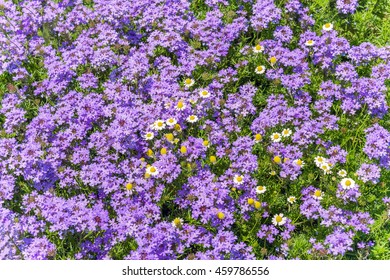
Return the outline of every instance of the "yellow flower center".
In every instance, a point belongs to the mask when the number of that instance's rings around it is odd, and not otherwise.
[[[188,78],[185,80],[185,84],[189,85],[190,84],[192,83],[192,80]]]
[[[158,122],[157,125],[158,127],[162,127],[163,126],[163,122]]]
[[[346,186],[351,186],[352,182],[350,180],[346,180],[345,183]]]
[[[133,184],[131,183],[127,183],[126,185],[126,189],[130,191],[131,190],[133,189]]]
[[[259,141],[263,138],[262,137],[260,134],[256,134],[255,136],[255,140],[258,141]]]
[[[319,197],[321,196],[322,192],[320,190],[317,190],[314,192],[314,196]]]
[[[275,219],[277,223],[283,222],[282,221],[282,217],[278,215],[277,215]]]
[[[256,68],[258,72],[261,72],[263,69],[263,67],[261,66],[259,66]]]
[[[307,44],[312,45],[314,43],[313,40],[309,40],[308,39]]]
[[[218,212],[217,215],[218,219],[222,220],[222,219],[226,218],[225,217],[224,213],[220,212]]]
[[[303,162],[301,162],[303,161],[299,159],[296,161],[297,165],[301,166]]]
[[[253,205],[254,203],[254,199],[250,198],[249,197],[248,201],[247,201],[249,205]]]
[[[148,156],[152,156],[153,155],[153,151],[150,149],[148,149],[147,154]]]
[[[243,178],[242,180],[242,176],[237,176],[236,178],[237,182],[242,182]]]
[[[257,190],[262,191],[264,190],[264,187],[263,186],[259,186],[258,185]]]
[[[175,226],[177,227],[181,225],[181,220],[179,218],[175,218],[173,222],[174,222]]]
[[[210,162],[215,163],[216,161],[216,157],[214,156],[210,156]]]
[[[180,150],[181,152],[181,153],[185,154],[187,152],[187,148],[185,146],[181,146]]]
[[[275,64],[277,60],[277,58],[273,56],[273,57],[270,58],[270,62],[271,64]]]
[[[261,207],[261,203],[259,201],[255,201],[254,205],[256,209],[259,209]]]
[[[181,130],[181,126],[179,124],[175,124],[174,128],[176,131],[180,131]]]
[[[258,44],[258,45],[255,46],[256,51],[258,51],[262,50],[262,46]]]
[[[191,115],[193,116],[191,116],[188,118],[192,121],[195,120],[195,116]]]
[[[208,140],[204,140],[203,142],[203,146],[208,146],[209,145],[209,141]]]
[[[181,101],[180,100],[177,104],[177,108],[182,109],[184,107],[184,103]]]
[[[206,96],[208,95],[208,92],[207,91],[203,91],[202,90],[201,95]]]
[[[330,23],[326,23],[325,26],[326,28],[330,28],[331,26],[331,24]]]
[[[152,173],[156,172],[156,168],[152,166],[150,169],[151,174]]]
[[[279,135],[278,134],[274,134],[276,135],[273,135],[273,137],[275,140],[279,139]]]
[[[166,148],[162,148],[160,152],[162,154],[160,155],[165,155],[167,152]]]
[[[166,134],[165,136],[168,141],[173,141],[174,137],[172,133],[168,133],[170,134]]]
[[[274,160],[274,162],[278,164],[281,163],[281,158],[279,156],[275,156],[273,160]]]

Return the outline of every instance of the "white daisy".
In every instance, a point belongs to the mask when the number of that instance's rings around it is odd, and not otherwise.
[[[257,44],[254,48],[253,46],[253,52],[255,53],[259,53],[263,52],[264,48],[264,47],[258,44],[258,46]]]
[[[182,101],[180,101],[176,104],[175,108],[176,110],[181,111],[185,109],[186,108],[186,104]]]
[[[147,140],[152,140],[154,137],[154,133],[152,132],[148,132],[142,137]]]
[[[195,123],[198,119],[199,118],[195,115],[190,115],[186,120],[191,123]]]
[[[158,167],[153,166],[149,166],[148,168],[147,166],[146,173],[152,176],[156,176],[159,172],[157,168]]]
[[[183,219],[179,218],[175,218],[172,222],[172,226],[175,228],[180,228],[183,224]]]
[[[342,179],[340,183],[343,189],[351,189],[355,187],[355,185],[356,185],[354,180],[350,178],[346,178]]]
[[[210,96],[210,92],[206,90],[201,90],[199,93],[200,97],[205,98],[211,97]]]
[[[265,193],[267,189],[266,188],[265,186],[257,186],[256,189],[256,193],[260,194]]]
[[[333,29],[333,24],[331,23],[328,23],[324,24],[322,29],[326,31],[329,31]]]
[[[292,204],[295,203],[296,199],[296,197],[295,196],[291,196],[287,198],[288,203]]]
[[[348,175],[347,174],[346,170],[342,169],[338,172],[338,174],[340,177],[344,177]]]
[[[259,65],[261,66],[257,66],[255,70],[255,73],[259,74],[263,74],[264,73],[266,69],[265,66]]]
[[[320,167],[322,164],[327,163],[327,159],[323,157],[319,156],[316,156],[314,160],[316,165],[318,166],[316,167]]]
[[[307,40],[305,43],[305,45],[310,47],[311,46],[315,45],[315,41],[311,40]]]
[[[194,85],[195,81],[193,79],[189,78],[188,78],[184,80],[184,84],[186,88],[188,88]]]
[[[305,163],[304,161],[300,159],[297,159],[293,161],[293,162],[301,167],[302,167],[306,164]]]
[[[173,127],[177,122],[178,121],[174,118],[169,118],[166,120],[166,124],[170,127]]]
[[[280,142],[282,139],[282,137],[280,133],[273,133],[271,136],[271,140],[274,142]]]
[[[323,195],[324,195],[322,191],[318,189],[313,193],[313,198],[318,200],[322,200],[323,199]]]
[[[324,163],[320,165],[320,169],[323,170],[324,174],[331,174],[331,172],[332,174],[331,167],[328,163]]]
[[[292,130],[287,128],[288,129],[284,129],[282,132],[282,136],[284,137],[288,137],[292,134]]]
[[[243,183],[244,183],[244,176],[240,175],[235,175],[233,180],[234,182],[235,183],[239,185]]]
[[[281,213],[279,214],[274,215],[274,218],[273,216],[272,222],[275,226],[280,225],[284,225],[286,222],[286,217]]]
[[[152,125],[152,129],[157,130],[162,130],[164,129],[166,125],[164,121],[160,119],[158,120],[156,120]]]

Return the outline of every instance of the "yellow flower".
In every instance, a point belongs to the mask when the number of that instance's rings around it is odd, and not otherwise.
[[[261,203],[259,201],[255,201],[254,204],[255,208],[258,209],[261,207]]]
[[[273,159],[274,162],[278,164],[282,163],[280,162],[282,161],[280,156],[275,156]]]
[[[277,60],[278,59],[274,56],[273,55],[270,59],[270,61],[271,65],[272,65],[276,64]]]
[[[260,134],[256,134],[255,137],[255,141],[258,142],[262,140],[262,135]]]
[[[209,156],[211,157],[209,158],[211,163],[215,163],[216,161],[216,157],[212,155],[213,156]]]
[[[170,142],[172,142],[174,138],[174,135],[171,133],[169,133],[165,135],[166,139]]]
[[[249,205],[253,205],[254,203],[254,199],[250,198],[247,200],[247,201]]]
[[[166,155],[167,151],[167,150],[164,146],[160,151],[161,155]]]
[[[187,152],[187,148],[185,146],[181,146],[180,151],[182,154],[188,153]]]
[[[127,183],[126,185],[126,189],[130,191],[133,189],[133,184],[131,183]]]
[[[153,156],[153,151],[150,149],[147,150],[147,154],[149,157]]]
[[[225,218],[225,214],[221,212],[218,212],[217,215],[218,219],[222,220],[223,219]]]

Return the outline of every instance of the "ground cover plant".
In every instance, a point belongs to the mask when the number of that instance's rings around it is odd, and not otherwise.
[[[390,1],[324,0],[302,1],[296,0],[90,0],[22,1],[0,0],[0,126],[0,259],[390,259],[390,120],[388,111],[390,78]]]

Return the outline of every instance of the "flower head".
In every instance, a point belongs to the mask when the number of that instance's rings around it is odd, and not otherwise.
[[[199,118],[195,115],[192,115],[188,116],[186,120],[190,123],[195,123],[198,119]]]
[[[323,199],[323,195],[324,195],[322,191],[318,189],[316,190],[315,190],[313,194],[313,198],[317,200],[321,200]]]
[[[181,228],[183,224],[183,219],[181,218],[175,218],[172,222],[172,226],[175,228]]]
[[[281,213],[279,214],[274,215],[274,218],[273,216],[272,222],[275,226],[280,225],[284,225],[286,222],[286,217]]]
[[[264,48],[264,47],[258,44],[254,47],[253,48],[253,52],[255,53],[259,53],[263,52]]]
[[[256,189],[256,193],[261,194],[266,192],[266,187],[264,186],[257,186]]]
[[[259,66],[257,66],[255,70],[255,73],[258,74],[263,74],[264,73],[266,69],[265,66],[261,65]]]
[[[235,183],[239,185],[244,183],[244,176],[240,175],[235,175],[233,180],[234,182]]]
[[[193,79],[189,78],[188,78],[184,80],[184,84],[186,88],[188,88],[194,85],[195,81]]]
[[[307,40],[305,43],[305,45],[310,47],[315,45],[315,41],[311,40]]]
[[[206,98],[210,97],[210,92],[206,90],[201,90],[199,93],[200,97],[202,98]]]
[[[154,137],[154,133],[152,132],[148,132],[144,134],[143,138],[147,140],[152,140]]]
[[[338,170],[338,175],[341,177],[345,177],[347,174],[346,170],[342,169],[339,171]]]
[[[288,203],[292,204],[296,202],[296,197],[295,196],[291,196],[287,198]]]
[[[328,23],[324,24],[322,29],[325,31],[328,31],[333,30],[333,24],[331,23]]]
[[[169,118],[166,120],[166,124],[170,127],[173,127],[177,122],[178,121],[174,118]]]
[[[157,120],[153,123],[151,127],[153,128],[151,129],[158,130],[163,130],[166,126],[165,122],[163,120],[159,119]]]
[[[355,185],[356,185],[354,180],[350,178],[346,178],[342,179],[340,183],[343,189],[351,189],[355,187]]]
[[[154,166],[149,166],[148,168],[147,166],[146,172],[148,175],[155,176],[159,173],[158,168]]]
[[[282,139],[282,137],[280,133],[273,133],[271,136],[271,140],[274,142],[280,142]]]

